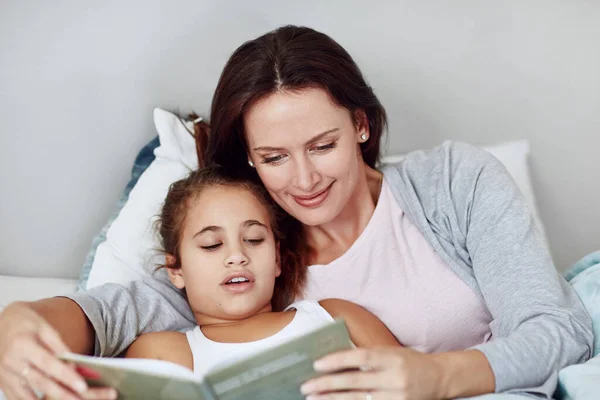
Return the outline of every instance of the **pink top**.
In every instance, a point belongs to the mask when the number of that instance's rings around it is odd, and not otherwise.
[[[416,227],[407,218],[384,179],[379,199],[373,215],[362,233],[346,253],[327,265],[311,265],[308,270],[307,286],[304,292],[304,298],[314,300],[329,298],[345,299],[360,305],[377,315],[403,345],[424,352],[435,352],[465,349],[489,340],[491,336],[490,324],[492,318],[484,303],[438,256]]]

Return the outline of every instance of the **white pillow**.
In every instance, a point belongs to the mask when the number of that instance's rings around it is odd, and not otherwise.
[[[154,120],[161,144],[155,151],[156,158],[144,172],[130,193],[128,200],[107,232],[106,240],[98,246],[86,288],[90,288],[110,282],[123,283],[146,276],[152,272],[156,266],[164,262],[164,257],[159,254],[159,241],[155,228],[155,223],[171,183],[183,178],[192,170],[197,168],[197,162],[194,138],[189,132],[194,130],[191,122],[182,122],[176,115],[156,107],[154,111]],[[527,142],[521,141],[487,148],[490,152],[500,159],[514,177],[530,205],[536,220],[540,222],[530,182],[527,161],[529,150]],[[392,162],[403,156],[384,157],[384,162]]]
[[[536,222],[541,230],[544,240],[548,243],[543,222],[542,221],[538,210],[533,188],[531,183],[530,174],[528,163],[528,158],[530,151],[529,143],[525,140],[518,140],[504,143],[492,146],[483,147],[481,148],[489,152],[501,162],[506,168],[515,181],[521,191]],[[399,162],[405,155],[390,155],[382,158],[382,163],[385,164]]]
[[[164,258],[159,251],[160,247],[155,228],[155,223],[169,188],[172,183],[186,176],[198,166],[197,162],[194,138],[190,132],[193,132],[193,123],[181,121],[179,117],[167,111],[158,108],[154,109],[154,120],[161,145],[155,149],[155,159],[143,173],[131,191],[128,200],[107,232],[106,240],[98,246],[87,284],[88,289],[108,282],[123,283],[144,277],[153,271],[154,267],[164,262]]]

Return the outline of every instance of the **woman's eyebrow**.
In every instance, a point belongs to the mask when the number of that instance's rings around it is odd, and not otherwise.
[[[316,135],[310,139],[305,143],[307,145],[315,142],[318,141],[327,135],[331,133],[335,132],[339,130],[339,128],[334,128],[323,132]],[[254,151],[268,151],[270,152],[283,150],[284,149],[280,147],[261,146],[253,148]]]

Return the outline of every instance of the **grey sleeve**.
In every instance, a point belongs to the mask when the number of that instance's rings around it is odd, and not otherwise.
[[[591,320],[574,290],[557,272],[545,243],[520,191],[503,165],[488,152],[463,144],[456,144],[448,147],[446,171],[452,179],[448,179],[456,221],[463,237],[475,278],[493,319],[491,326],[493,336],[492,340],[475,348],[485,354],[495,374],[497,392],[514,390],[520,388],[531,388],[532,393],[553,393],[557,371],[568,365],[585,361],[592,355],[593,337]]]
[[[124,352],[137,337],[144,333],[160,331],[180,331],[189,329],[195,326],[196,322],[187,301],[182,292],[173,286],[163,274],[167,275],[162,271],[158,271],[158,277],[127,283],[127,285],[107,284],[85,291],[80,291],[64,297],[72,299],[81,307],[93,326],[96,334],[95,356],[117,356]]]

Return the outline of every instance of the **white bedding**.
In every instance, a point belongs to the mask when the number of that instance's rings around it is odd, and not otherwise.
[[[73,279],[37,278],[31,278],[8,276],[0,275],[0,311],[7,305],[15,301],[31,301],[63,294],[71,293],[75,291],[77,286],[77,280]]]

